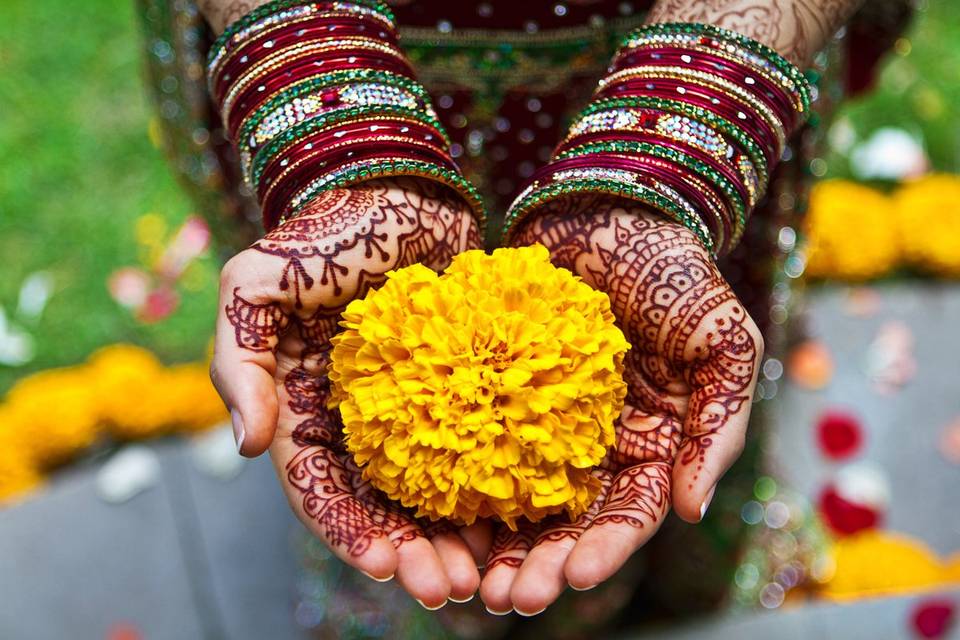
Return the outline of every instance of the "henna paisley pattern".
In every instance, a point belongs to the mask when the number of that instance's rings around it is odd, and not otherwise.
[[[604,491],[584,522],[571,523],[554,518],[542,523],[536,544],[580,539],[587,529],[618,527],[647,531],[638,540],[654,532],[670,508],[675,478],[685,477],[684,489],[692,490],[710,454],[709,449],[719,442],[736,441],[736,433],[727,438],[725,430],[744,428],[763,343],[756,328],[703,247],[689,231],[630,203],[603,196],[583,196],[549,203],[515,235],[518,244],[543,243],[550,250],[555,264],[569,269],[609,296],[613,310],[632,347],[626,358],[627,401],[617,427],[617,444],[602,464]],[[512,539],[503,531],[497,539],[500,546],[514,545],[502,553],[505,563],[520,566],[527,552],[525,538]],[[678,468],[690,467],[690,474],[678,474]]]

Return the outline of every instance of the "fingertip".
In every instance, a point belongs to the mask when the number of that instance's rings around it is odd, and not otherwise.
[[[582,539],[571,553],[564,566],[563,572],[569,586],[576,591],[587,591],[597,586],[604,578],[600,569],[591,560],[591,555],[597,552],[588,542],[588,548],[581,550]]]
[[[385,535],[372,540],[368,549],[361,554],[350,559],[352,564],[357,570],[378,582],[387,582],[397,574],[399,563],[399,558],[392,544]]]
[[[510,595],[511,589],[516,572],[514,568],[504,565],[498,565],[485,574],[479,589],[480,597],[488,611],[494,615],[501,616],[513,612],[513,605]]]
[[[235,400],[231,409],[235,437],[238,443],[238,449],[241,454],[248,457],[258,456],[268,449],[273,440],[279,418],[279,404],[273,377],[261,368],[257,367],[253,370],[246,373],[246,381],[237,383],[234,395]]]
[[[444,605],[451,594],[451,582],[444,570],[443,564],[431,543],[425,538],[421,537],[405,543],[397,549],[397,580],[406,591],[423,606],[429,610],[434,610]]]
[[[480,585],[480,575],[472,556],[462,539],[455,534],[444,534],[434,537],[432,541],[443,564],[451,586],[449,599],[459,602],[464,602],[472,598],[476,593]]]

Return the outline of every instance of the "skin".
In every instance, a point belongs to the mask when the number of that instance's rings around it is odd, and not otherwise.
[[[632,553],[656,532],[671,506],[684,521],[699,522],[719,479],[741,453],[764,344],[759,331],[693,232],[628,201],[613,200],[605,196],[586,196],[551,202],[518,230],[516,245],[545,244],[555,264],[568,269],[610,296],[613,312],[632,347],[625,358],[626,403],[617,427],[617,443],[595,473],[605,487],[590,510],[573,523],[562,516],[512,532],[499,526],[481,587],[481,596],[491,611],[536,614],[554,601],[567,586],[588,590],[613,575]]]
[[[626,379],[631,389],[617,431],[617,446],[597,472],[606,488],[589,512],[573,523],[563,521],[530,525],[515,534],[499,526],[479,593],[491,612],[536,615],[552,603],[566,587],[590,589],[614,574],[632,553],[654,534],[671,506],[684,521],[699,523],[713,496],[718,480],[741,453],[764,343],[758,329],[703,249],[686,229],[637,205],[597,195],[552,203],[533,213],[515,238],[515,244],[545,243],[556,262],[610,295],[614,312],[633,347],[627,358]],[[657,0],[647,22],[700,22],[736,30],[773,48],[802,68],[857,9],[862,0]],[[659,304],[659,296],[666,296],[674,304]]]
[[[239,426],[241,454],[253,457],[269,450],[282,485],[296,515],[344,561],[378,580],[392,576],[426,607],[439,607],[449,598],[465,600],[478,589],[491,612],[534,614],[549,606],[567,586],[585,590],[607,579],[654,534],[671,507],[684,521],[699,522],[712,497],[716,483],[741,451],[763,347],[760,334],[706,253],[687,230],[636,205],[600,196],[558,201],[534,213],[516,237],[517,244],[544,243],[555,261],[610,295],[615,313],[633,347],[627,360],[628,399],[618,427],[618,446],[595,472],[605,487],[590,511],[573,523],[558,518],[524,526],[516,533],[484,523],[464,529],[416,522],[366,484],[340,444],[338,416],[324,408],[329,386],[323,373],[336,320],[347,303],[383,281],[386,271],[419,262],[441,270],[457,252],[480,245],[478,230],[462,202],[428,185],[410,180],[389,180],[320,196],[300,215],[231,260],[224,268],[212,378]],[[858,7],[861,0],[658,0],[649,15],[648,22],[702,22],[737,30],[770,46],[803,67]],[[199,8],[216,33],[267,0],[200,0]],[[476,567],[486,565],[482,584]]]
[[[481,245],[478,227],[465,203],[442,187],[408,178],[368,182],[356,188],[329,191],[312,200],[299,216],[288,221],[230,260],[222,271],[219,315],[211,377],[233,416],[241,454],[253,457],[268,449],[283,489],[299,519],[342,560],[378,580],[395,577],[410,594],[428,608],[442,606],[450,597],[461,601],[475,594],[480,580],[476,560],[487,548],[482,527],[474,527],[461,537],[454,526],[420,523],[365,482],[343,446],[339,414],[326,408],[329,391],[326,369],[332,338],[345,305],[384,281],[386,272],[418,262],[437,270],[445,268],[456,253]],[[467,541],[478,549],[475,555]]]

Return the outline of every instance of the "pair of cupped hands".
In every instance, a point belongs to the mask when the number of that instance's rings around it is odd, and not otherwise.
[[[625,358],[626,404],[617,425],[616,444],[595,472],[603,487],[591,509],[572,523],[563,513],[512,531],[500,522],[479,521],[467,526],[420,520],[369,485],[342,445],[338,412],[327,408],[329,343],[345,305],[384,281],[386,272],[417,263],[442,271],[457,253],[482,246],[478,226],[464,202],[444,187],[413,178],[383,179],[321,194],[300,212],[228,262],[223,270],[212,379],[231,412],[240,453],[253,457],[268,450],[290,504],[300,520],[342,560],[376,580],[394,579],[427,609],[471,599],[477,591],[490,612],[535,615],[551,604],[567,587],[586,591],[611,577],[656,531],[671,508],[688,523],[701,521],[720,477],[741,453],[763,346],[759,332],[701,244],[689,230],[634,203],[602,195],[581,196],[549,203],[529,217],[512,237],[513,245],[544,244],[555,262],[609,295],[613,312],[632,347]]]

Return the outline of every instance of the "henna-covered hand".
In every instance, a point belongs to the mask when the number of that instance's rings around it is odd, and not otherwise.
[[[332,336],[344,307],[384,280],[386,272],[418,262],[437,270],[444,269],[458,252],[480,246],[479,230],[465,203],[444,188],[413,179],[390,179],[320,194],[302,212],[229,261],[222,272],[220,310],[211,377],[233,416],[240,450],[246,456],[258,455],[268,448],[285,492],[297,516],[343,560],[378,580],[396,575],[403,587],[428,608],[442,605],[448,597],[464,600],[475,592],[480,579],[473,553],[453,528],[422,525],[366,483],[343,446],[338,412],[325,409],[330,390],[326,372]]]
[[[625,360],[628,395],[617,429],[616,445],[595,473],[605,487],[589,511],[572,524],[563,515],[522,529],[514,535],[505,529],[497,534],[481,587],[483,601],[494,611],[538,612],[555,600],[568,584],[577,589],[589,588],[609,578],[657,530],[671,506],[684,521],[699,522],[712,496],[716,483],[742,451],[763,344],[760,332],[693,233],[633,203],[600,195],[550,202],[518,231],[515,244],[543,243],[550,250],[554,263],[578,274],[590,285],[609,294],[613,310],[632,347]]]

